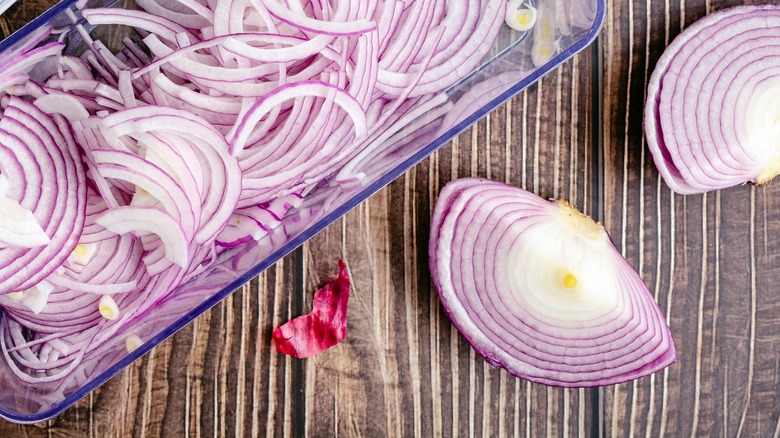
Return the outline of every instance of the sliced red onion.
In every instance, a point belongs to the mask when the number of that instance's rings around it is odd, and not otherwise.
[[[224,226],[235,208],[241,189],[241,175],[237,160],[228,153],[228,147],[224,137],[211,124],[199,117],[180,110],[168,108],[146,106],[130,109],[112,114],[103,120],[112,134],[118,137],[127,136],[140,138],[141,134],[152,133],[169,140],[171,146],[182,153],[198,158],[189,165],[194,168],[199,166],[203,169],[200,173],[204,177],[203,186],[210,189],[202,191],[201,225],[195,236],[196,243],[202,244],[215,238]]]
[[[764,184],[780,173],[780,155],[777,148],[780,135],[780,58],[777,54],[780,46],[780,5],[745,5],[719,11],[694,23],[675,39],[659,60],[649,82],[645,116],[645,134],[656,165],[662,177],[673,190],[682,194],[700,193],[745,183]]]
[[[242,120],[231,146],[231,150],[234,155],[239,155],[244,148],[249,137],[256,124],[275,107],[288,100],[309,96],[329,99],[346,111],[352,120],[357,138],[366,136],[367,129],[365,115],[359,103],[350,95],[341,89],[330,84],[318,81],[303,81],[285,85],[270,93],[257,102],[247,113]]]
[[[61,75],[63,79],[68,79],[95,80],[88,66],[86,65],[78,58],[67,56],[61,56],[59,59],[59,63],[62,67],[62,71]]]
[[[171,6],[176,7],[178,6],[176,2],[165,2],[169,4],[164,5],[160,2],[156,0],[137,0],[136,3],[147,12],[153,15],[165,18],[171,21],[179,24],[189,29],[201,29],[211,24],[213,20],[213,13],[196,1],[188,1],[187,4],[195,14],[177,11],[170,8]]]
[[[146,47],[125,37],[123,49],[113,54],[82,25],[74,26],[86,46],[79,57],[61,56],[62,44],[30,45],[3,61],[0,74],[3,111],[0,122],[0,175],[9,182],[2,197],[18,204],[16,222],[0,222],[28,240],[25,255],[31,267],[19,269],[9,254],[22,246],[0,243],[0,281],[6,287],[5,274],[16,280],[12,289],[0,290],[0,345],[15,377],[27,383],[61,382],[62,387],[87,379],[86,368],[117,357],[95,357],[117,333],[143,319],[145,313],[165,300],[176,301],[174,289],[208,271],[225,249],[252,242],[235,262],[243,265],[273,251],[279,244],[319,217],[338,199],[339,190],[324,190],[339,169],[352,184],[366,179],[368,157],[382,157],[389,164],[398,145],[434,134],[437,128],[425,118],[448,108],[448,96],[438,93],[471,71],[487,51],[504,14],[504,0],[407,2],[395,1],[282,2],[278,0],[138,0],[144,11],[87,8],[82,14],[91,25],[108,24],[134,27]],[[48,154],[50,146],[57,145],[59,152]],[[311,204],[301,204],[313,192]]]
[[[55,286],[44,280],[43,280],[31,288],[23,291],[11,292],[5,295],[10,299],[26,306],[34,313],[38,314],[43,310],[48,301],[48,298]]]
[[[6,195],[9,189],[9,183],[4,174],[0,173],[0,248],[14,247],[31,248],[47,245],[51,240],[41,227],[32,212],[24,208],[15,199],[9,199]]]
[[[189,240],[184,230],[178,221],[164,210],[153,207],[129,207],[119,207],[110,210],[97,219],[97,223],[108,230],[121,235],[132,233],[138,235],[148,233],[156,234],[163,243],[166,258],[173,263],[183,268],[187,267],[189,263]]]
[[[34,48],[50,35],[53,29],[51,25],[45,25],[30,33],[23,43],[19,44],[18,46],[11,50],[6,51],[0,54],[0,64],[5,64],[7,61],[28,55]]]
[[[188,241],[192,239],[200,224],[200,209],[199,196],[197,192],[189,194],[178,184],[176,180],[158,166],[136,155],[125,152],[103,149],[93,149],[92,153],[98,170],[103,177],[128,182],[136,187],[132,205],[138,205],[155,206],[159,203],[180,225]]]
[[[234,247],[253,240],[258,241],[279,225],[287,212],[292,208],[296,208],[300,206],[304,198],[300,193],[295,193],[279,197],[268,203],[236,210],[224,229],[217,238],[216,244],[225,247]]]
[[[335,181],[345,186],[351,186],[351,182],[364,180],[367,170],[361,166],[367,162],[380,163],[384,160],[375,160],[378,154],[390,149],[396,144],[399,138],[404,142],[409,140],[408,136],[415,131],[424,127],[440,116],[448,115],[453,109],[449,99],[444,95],[440,95],[426,101],[419,99],[415,102],[415,108],[397,112],[400,117],[395,114],[388,119],[388,123],[384,130],[376,132],[360,147],[361,151],[349,163],[345,164],[335,176]],[[394,159],[385,163],[390,166],[394,165]],[[375,175],[380,173],[375,170]]]
[[[614,247],[604,228],[563,201],[547,201],[521,189],[488,180],[469,178],[450,182],[441,192],[433,214],[429,253],[432,276],[445,311],[466,339],[487,362],[528,380],[555,386],[582,387],[616,384],[651,374],[671,364],[676,357],[673,341],[663,315],[641,279]]]
[[[58,42],[53,42],[26,52],[22,55],[15,56],[11,59],[3,62],[0,66],[0,78],[17,73],[26,73],[38,64],[48,57],[60,55],[65,44]]]
[[[61,265],[76,245],[84,225],[86,201],[86,190],[85,177],[80,156],[69,130],[61,120],[57,122],[33,105],[13,96],[0,121],[0,172],[8,182],[5,198],[18,204],[22,211],[29,211],[50,240],[46,246],[35,246],[31,248],[12,245],[0,249],[0,294],[31,288]],[[43,192],[42,187],[51,188]]]
[[[473,1],[471,7],[482,7],[478,23],[472,32],[464,32],[468,37],[452,55],[448,57],[433,58],[435,63],[426,69],[414,90],[408,96],[413,97],[437,91],[452,85],[475,68],[490,48],[484,41],[492,41],[497,35],[500,28],[504,21],[506,6],[506,0],[486,0],[484,5],[479,6]],[[411,82],[416,80],[417,73],[413,71],[396,71],[380,69],[378,79],[377,88],[390,95],[400,95]]]
[[[83,17],[92,25],[107,24],[118,24],[130,26],[153,33],[171,42],[175,42],[177,34],[184,33],[194,37],[189,31],[180,25],[172,21],[165,18],[141,11],[111,8],[103,8],[99,9],[85,9],[81,11]]]
[[[277,0],[268,0],[263,2],[263,6],[274,16],[283,22],[303,31],[334,36],[353,36],[369,32],[376,29],[376,23],[365,19],[350,21],[345,20],[349,12],[349,8],[357,2],[341,1],[337,2],[337,7],[333,18],[328,21],[314,19],[305,15],[295,13],[283,5]]]
[[[39,108],[48,114],[62,114],[68,121],[73,122],[88,119],[89,113],[86,108],[82,105],[78,99],[70,95],[57,93],[59,94],[49,94],[36,99],[34,103]]]
[[[25,84],[29,80],[29,76],[25,73],[18,72],[0,77],[0,90],[5,90],[17,87]]]

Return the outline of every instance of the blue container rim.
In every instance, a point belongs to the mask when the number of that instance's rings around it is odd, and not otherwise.
[[[66,10],[75,4],[79,0],[62,0],[28,23],[1,41],[0,42],[0,53],[10,48],[17,43],[21,41],[36,30],[46,25],[52,20]]]

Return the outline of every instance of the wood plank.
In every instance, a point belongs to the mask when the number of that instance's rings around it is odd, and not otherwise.
[[[654,376],[604,390],[606,436],[740,436],[776,436],[780,407],[777,396],[778,368],[778,341],[776,323],[780,314],[778,307],[778,252],[769,241],[773,231],[780,227],[780,217],[773,213],[778,193],[776,185],[763,188],[740,187],[704,195],[685,197],[673,194],[659,178],[642,137],[642,117],[646,82],[665,45],[686,26],[710,11],[741,2],[690,0],[661,3],[637,0],[626,2],[611,2],[604,37],[605,81],[604,103],[605,175],[605,225],[620,249],[641,274],[666,313],[678,350],[679,362]]]

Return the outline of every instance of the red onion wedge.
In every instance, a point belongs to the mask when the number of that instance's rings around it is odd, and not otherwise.
[[[765,184],[780,172],[780,5],[746,5],[719,11],[696,22],[677,37],[661,56],[650,79],[645,110],[645,135],[657,168],[669,187],[681,194],[700,193],[746,183]]]
[[[567,387],[590,387],[626,382],[661,370],[677,360],[674,344],[663,315],[641,279],[614,247],[603,227],[564,201],[548,201],[521,189],[484,179],[466,178],[449,183],[441,192],[433,214],[429,253],[432,277],[445,311],[469,343],[491,365],[504,368],[512,374],[538,383]]]

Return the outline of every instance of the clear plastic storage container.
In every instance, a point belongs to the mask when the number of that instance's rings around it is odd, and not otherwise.
[[[552,25],[554,32],[550,41],[545,42],[553,51],[546,61],[533,46],[540,41],[534,30],[519,33],[504,24],[494,46],[479,67],[440,96],[444,110],[427,112],[405,128],[389,134],[385,146],[352,160],[343,173],[353,176],[347,181],[334,177],[331,184],[324,184],[306,197],[302,205],[289,211],[278,228],[258,242],[254,241],[222,253],[217,264],[191,282],[182,286],[162,304],[149,311],[128,326],[111,341],[85,356],[74,373],[78,379],[34,385],[24,384],[9,370],[5,355],[0,355],[0,416],[14,422],[27,423],[45,420],[60,413],[264,270],[436,150],[481,118],[589,45],[596,37],[604,21],[606,0],[526,0],[524,4],[534,6],[539,13],[545,8],[558,8],[557,18],[543,22],[538,14],[536,26]],[[79,13],[84,1],[64,0],[0,43],[0,57],[32,38],[41,27],[52,26],[56,32],[40,44],[59,38],[67,44],[65,54],[75,54],[84,50],[82,37],[74,24],[81,24],[94,37],[107,41],[118,32],[110,26],[88,26]],[[125,343],[130,334],[146,341],[129,354]],[[86,7],[122,7],[118,3],[88,0]]]

